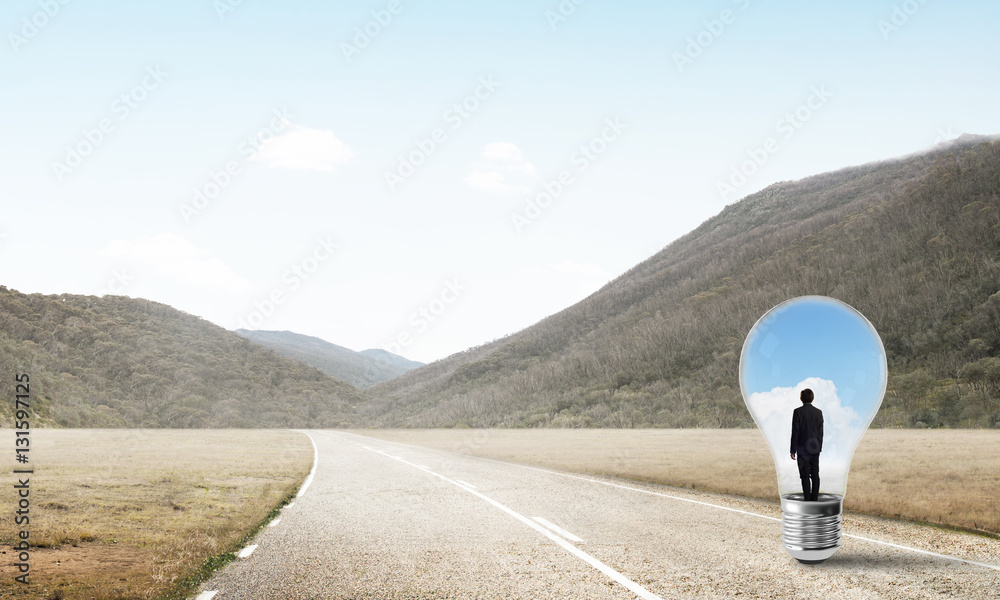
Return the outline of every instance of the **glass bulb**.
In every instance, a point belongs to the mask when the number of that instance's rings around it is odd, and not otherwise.
[[[775,464],[782,509],[782,539],[787,552],[802,563],[818,563],[832,556],[840,545],[842,503],[846,490],[849,467],[856,447],[882,402],[888,376],[884,347],[876,330],[860,312],[839,300],[820,296],[803,296],[786,301],[773,308],[760,318],[747,335],[740,359],[740,386],[746,405],[768,444]],[[804,496],[797,461],[790,457],[793,410],[803,405],[799,393],[807,387],[815,394],[812,405],[822,411],[823,423],[822,447],[819,456],[819,493],[817,501],[809,501]]]

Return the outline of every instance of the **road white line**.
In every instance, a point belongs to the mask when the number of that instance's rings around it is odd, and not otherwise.
[[[466,482],[462,480],[457,480],[456,478],[456,481],[470,488],[475,489],[476,489],[476,486],[473,485]]]
[[[466,454],[441,450],[436,451],[445,453],[453,454],[504,465],[513,466],[568,478],[581,480],[617,488],[670,499],[677,500],[780,522],[782,519],[769,516],[710,503],[676,496],[591,478],[520,464]],[[942,559],[976,566],[1000,572],[1000,566],[943,554],[936,553],[925,550],[843,532],[843,536],[917,553],[937,557]],[[422,450],[434,450],[423,447],[381,440],[386,443]]]
[[[275,519],[268,524],[268,527],[274,527],[280,523],[281,519],[282,518],[279,518]]]
[[[507,465],[513,464],[523,468],[599,484],[661,497],[693,503],[780,522],[782,519],[769,516],[719,505],[661,493],[590,478],[562,473],[545,469],[490,459],[484,458],[481,459]],[[938,553],[875,539],[842,532],[843,537],[848,537],[860,540],[948,560],[963,563],[993,570],[1000,571],[1000,566],[990,564]]]
[[[306,479],[296,495],[296,497],[301,497],[312,483],[318,463],[318,450],[315,441],[309,433],[304,431],[298,430],[309,437],[314,449],[313,465]]]
[[[569,474],[536,467],[466,454],[443,451],[438,451],[500,464],[519,467],[525,469],[581,480],[608,486],[652,495],[701,505],[780,522],[782,519],[738,509],[663,493],[656,492],[586,477]],[[393,444],[424,450],[428,450],[427,448],[394,442],[386,442]]]
[[[391,455],[381,451],[372,449],[371,451],[422,470],[478,497],[539,532],[571,553],[631,591],[644,600],[663,600],[662,598],[650,592],[611,567],[573,545],[566,540],[517,512],[494,500],[445,476],[439,474],[419,465]]]
[[[285,506],[283,509],[287,509],[292,507],[296,504],[295,503],[294,501]]]
[[[218,590],[213,590],[211,591],[205,591],[196,596],[195,600],[211,600],[218,592]]]
[[[582,543],[584,540],[562,528],[541,517],[532,517],[534,521],[535,521],[546,527],[556,533],[573,542]]]
[[[258,546],[257,544],[253,544],[245,547],[238,553],[237,558],[246,558],[250,556],[255,550]]]
[[[622,489],[666,498],[696,504],[742,514],[780,522],[782,519],[769,516],[715,504],[667,494],[600,480],[581,476],[572,475],[514,463],[507,463],[483,458],[486,460],[502,464],[515,465],[523,468],[599,484]]]
[[[710,503],[694,500],[604,481],[522,465],[516,465],[524,468],[605,485],[618,488],[666,498],[688,502],[762,518],[780,522],[782,519]],[[993,570],[1000,571],[1000,566],[984,563],[962,558],[938,553],[847,533],[842,533],[843,537],[848,537],[873,543],[962,563],[973,565]],[[482,459],[505,464],[516,464],[490,459]]]
[[[842,536],[888,546],[903,550],[914,552],[939,558],[963,563],[997,571],[1000,571],[1000,566],[969,560],[910,547],[865,537],[843,533]]]

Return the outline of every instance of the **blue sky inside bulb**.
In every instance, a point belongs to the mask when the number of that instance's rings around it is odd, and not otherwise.
[[[816,394],[813,405],[824,412],[824,439],[820,462],[821,492],[843,495],[846,491],[848,471],[855,448],[880,406],[887,383],[886,357],[881,340],[873,326],[857,311],[845,303],[828,297],[808,296],[789,300],[770,310],[752,328],[744,344],[740,364],[740,381],[742,393],[749,410],[768,443],[776,466],[780,494],[802,492],[796,462],[789,457],[792,411],[801,405],[798,392],[808,387]]]

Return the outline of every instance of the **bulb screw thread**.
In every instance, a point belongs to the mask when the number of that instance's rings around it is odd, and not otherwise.
[[[803,494],[786,494],[781,496],[782,518],[782,541],[787,552],[798,561],[805,564],[819,564],[834,554],[841,544],[842,530],[842,496],[833,494],[819,494],[817,501],[806,501]]]

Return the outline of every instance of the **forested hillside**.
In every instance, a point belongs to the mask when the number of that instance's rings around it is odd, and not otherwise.
[[[736,203],[581,302],[522,331],[406,373],[363,392],[298,361],[291,360],[203,320],[155,302],[119,297],[26,295],[0,286],[0,373],[30,373],[37,425],[104,427],[312,427],[371,426],[736,427],[753,426],[739,393],[738,362],[743,339],[757,318],[774,305],[793,296],[818,294],[836,297],[860,309],[882,334],[890,365],[890,386],[875,427],[999,427],[1000,415],[1000,142],[968,138],[925,154],[777,184]],[[11,404],[0,407],[0,424],[11,424]],[[370,353],[373,358],[406,367],[399,357]]]
[[[299,334],[288,331],[275,331],[238,329],[235,333],[272,350],[281,355],[310,365],[337,379],[362,388],[386,381],[422,364],[382,350],[367,350],[359,352],[331,343],[316,337]]]
[[[385,426],[491,426],[732,427],[753,426],[738,389],[738,360],[744,338],[758,317],[777,303],[798,295],[829,295],[855,306],[871,320],[883,338],[890,366],[890,387],[874,426],[933,426],[1000,427],[1000,143],[966,136],[949,146],[920,155],[773,185],[734,204],[583,301],[520,332],[410,372],[371,390],[381,399],[364,407],[360,422]]]
[[[30,374],[33,404],[38,415],[33,423],[77,427],[331,427],[349,425],[354,406],[365,399],[361,392],[297,361],[290,360],[199,318],[155,302],[114,296],[26,295],[0,286],[0,370],[6,378],[22,372]],[[3,403],[0,413],[4,426],[10,427],[12,403]],[[8,393],[13,393],[13,383],[7,379]]]

